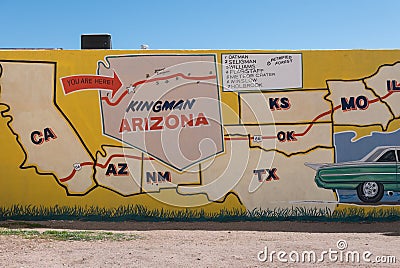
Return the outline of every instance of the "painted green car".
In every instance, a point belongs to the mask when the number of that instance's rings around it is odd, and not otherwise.
[[[381,200],[385,191],[400,191],[400,162],[400,147],[392,147],[384,146],[382,147],[377,147],[363,158],[357,161],[346,162],[330,164],[319,164],[305,163],[305,165],[316,170],[315,182],[319,187],[327,189],[352,189],[357,190],[357,195],[361,201],[369,203],[375,203]]]

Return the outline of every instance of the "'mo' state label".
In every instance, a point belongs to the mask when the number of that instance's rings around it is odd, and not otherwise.
[[[140,150],[160,161],[180,171],[222,152],[223,152],[223,132],[222,128],[217,73],[214,55],[134,55],[130,56],[124,56],[106,57],[106,63],[99,63],[98,74],[111,77],[115,71],[122,83],[121,89],[113,95],[104,91],[100,92],[100,99],[103,128],[103,134],[123,142],[124,144]]]

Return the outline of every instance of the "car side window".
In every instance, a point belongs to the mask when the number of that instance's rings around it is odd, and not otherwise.
[[[379,162],[396,162],[396,158],[395,151],[393,150],[391,150],[386,152],[376,161]]]

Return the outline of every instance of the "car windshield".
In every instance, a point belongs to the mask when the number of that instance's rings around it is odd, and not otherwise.
[[[378,156],[385,150],[387,149],[385,148],[380,148],[375,151],[369,156],[363,161],[367,162],[371,162],[375,161]]]

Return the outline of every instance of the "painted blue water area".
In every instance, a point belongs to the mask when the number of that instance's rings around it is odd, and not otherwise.
[[[342,203],[362,203],[362,201],[358,198],[356,190],[337,190],[337,193],[339,197],[339,202]],[[393,195],[391,196],[385,191],[383,196],[380,202],[378,203],[400,203],[400,192],[393,192]]]
[[[374,132],[369,136],[364,137],[354,142],[350,141],[357,135],[353,132],[342,132],[334,134],[334,144],[336,149],[335,152],[336,153],[335,158],[337,163],[342,162],[350,161],[359,160],[372,151],[375,147],[382,146],[400,146],[400,129],[396,131],[389,133]]]
[[[356,141],[350,141],[357,135],[353,132],[342,132],[334,134],[335,155],[336,163],[359,160],[361,159],[376,147],[381,146],[400,146],[400,129],[394,132],[388,133],[373,132],[370,136],[364,137]],[[345,203],[362,203],[362,201],[358,198],[356,190],[337,190],[339,201]],[[394,192],[392,196],[391,196],[385,191],[384,195],[380,203],[400,203],[400,192]]]

